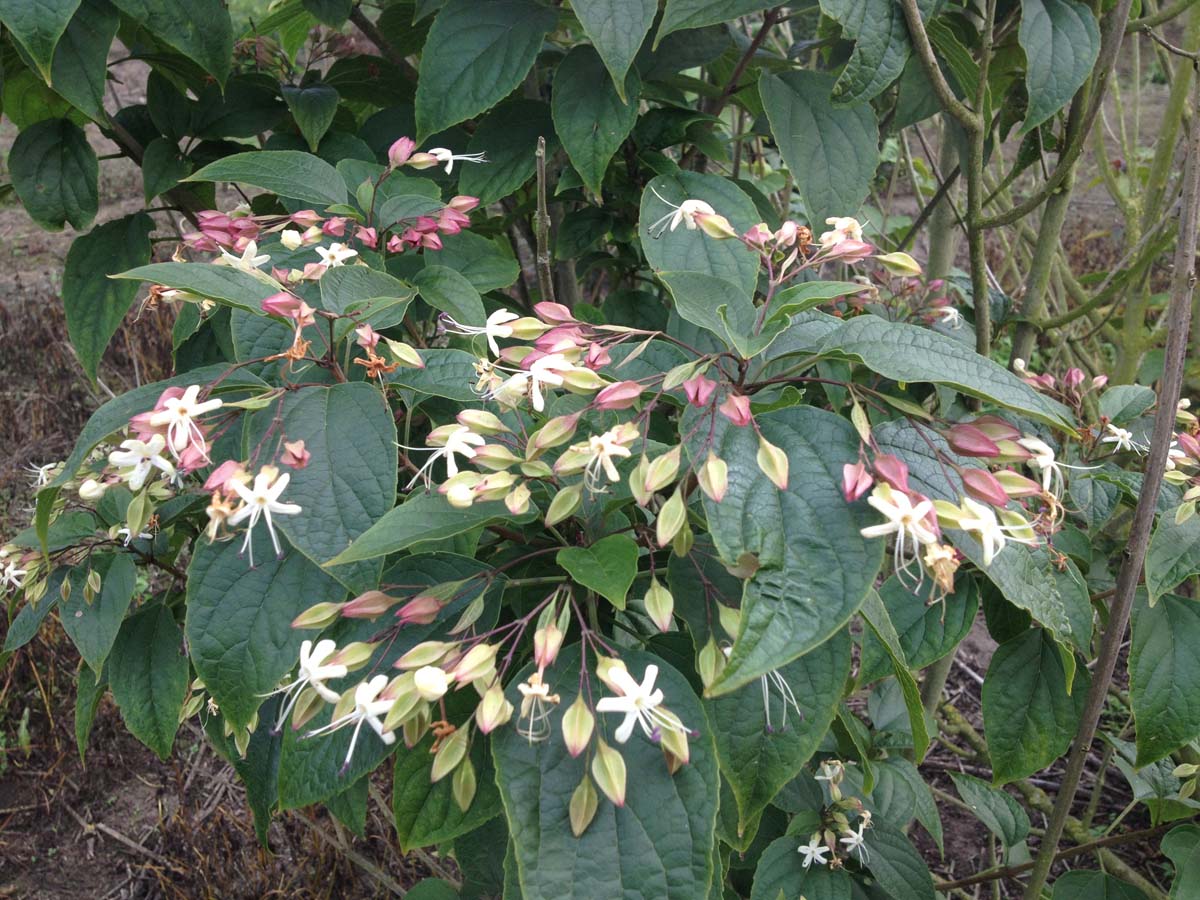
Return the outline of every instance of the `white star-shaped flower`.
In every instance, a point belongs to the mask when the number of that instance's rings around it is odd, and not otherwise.
[[[270,256],[266,254],[259,255],[256,241],[249,241],[240,257],[221,248],[222,258],[215,261],[219,264],[226,264],[246,272],[255,272],[262,265],[270,262]]]
[[[827,862],[825,856],[829,851],[828,847],[822,844],[818,834],[812,834],[810,841],[807,845],[800,845],[797,849],[800,854],[804,857],[803,862],[804,869],[810,868],[812,864],[824,865]]]
[[[626,743],[632,734],[635,725],[639,725],[648,738],[654,739],[656,731],[663,729],[681,732],[688,731],[674,714],[660,708],[663,700],[663,692],[654,686],[659,671],[657,665],[651,664],[646,667],[642,681],[639,685],[623,666],[613,666],[607,677],[620,692],[620,696],[606,697],[597,702],[596,711],[603,713],[623,713],[625,718],[614,734],[615,739],[621,743]]]
[[[164,408],[152,414],[148,422],[155,427],[167,426],[167,445],[176,459],[191,443],[203,449],[205,443],[204,435],[195,419],[200,415],[218,409],[223,405],[223,401],[215,398],[200,402],[199,397],[200,386],[192,385],[187,387],[182,397],[171,397],[164,402]]]
[[[321,258],[322,264],[329,268],[342,266],[348,260],[358,255],[357,251],[341,243],[330,243],[328,248],[319,246],[314,249]]]
[[[282,557],[282,550],[272,520],[272,514],[295,515],[303,511],[299,504],[280,502],[279,498],[290,480],[290,473],[277,474],[270,466],[256,474],[253,484],[249,487],[237,480],[232,480],[227,483],[243,501],[243,505],[226,521],[231,528],[249,519],[244,541],[240,553],[249,550],[250,566],[254,566],[252,539],[253,529],[260,517],[265,520],[277,557]]]
[[[109,463],[121,469],[121,477],[127,481],[131,490],[137,491],[142,488],[153,469],[157,468],[169,477],[173,477],[176,471],[174,465],[162,455],[166,447],[166,440],[161,434],[154,434],[146,442],[136,439],[127,439],[121,443],[119,450],[113,451],[109,454]]]

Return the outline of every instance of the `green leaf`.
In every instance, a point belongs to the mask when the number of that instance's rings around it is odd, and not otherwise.
[[[875,783],[865,802],[873,814],[881,817],[888,823],[899,829],[907,829],[914,816],[925,828],[941,850],[943,846],[942,822],[932,792],[913,763],[902,756],[889,756],[873,764]],[[852,768],[849,773],[859,776]]]
[[[479,326],[484,324],[487,315],[478,291],[466,277],[454,269],[444,266],[427,264],[424,269],[418,271],[410,280],[423,300],[431,307],[447,314],[462,325]]]
[[[388,382],[402,387],[420,396],[413,398],[414,405],[426,396],[441,397],[463,403],[478,403],[479,395],[473,388],[479,376],[475,368],[479,357],[461,350],[436,348],[420,351],[425,366],[420,369],[402,367],[385,377]]]
[[[624,807],[617,808],[601,795],[596,816],[581,837],[574,838],[567,824],[569,800],[588,768],[588,754],[572,759],[560,739],[532,743],[510,726],[492,733],[492,747],[499,785],[513,840],[523,900],[556,900],[571,896],[605,897],[641,896],[675,900],[692,900],[705,895],[717,861],[713,853],[719,779],[712,737],[703,709],[684,678],[655,655],[626,649],[621,655],[634,676],[640,678],[645,667],[655,663],[660,669],[656,685],[664,691],[666,706],[699,735],[690,739],[690,761],[671,776],[664,765],[661,748],[638,732],[626,743],[619,745],[611,735],[620,718],[598,715],[595,729],[623,756],[630,779]],[[579,647],[565,648],[553,673],[553,689],[561,698],[546,722],[556,736],[560,733],[560,719],[575,699],[579,684]],[[528,667],[513,679],[508,690],[510,702],[521,703],[515,686],[531,673]]]
[[[904,657],[898,636],[885,607],[875,591],[868,591],[861,610],[863,617],[891,659],[895,675],[901,689],[911,728],[914,756],[918,764],[923,758],[930,740],[919,689]]]
[[[1197,900],[1200,896],[1200,827],[1188,824],[1178,826],[1165,835],[1161,844],[1161,852],[1170,858],[1175,866],[1175,873],[1170,892],[1170,900]]]
[[[821,10],[828,16],[841,24],[843,37],[855,40],[854,49],[833,89],[833,99],[840,104],[872,100],[900,76],[911,53],[907,24],[900,4],[892,0],[821,0]]]
[[[85,762],[86,749],[99,704],[108,682],[102,673],[99,677],[85,664],[80,666],[77,677],[74,711],[74,733],[81,762]]]
[[[56,48],[81,0],[39,0],[35,3],[28,0],[0,0],[0,21],[11,32],[13,37],[30,55],[44,79],[51,82],[51,64]]]
[[[863,508],[846,504],[840,490],[842,465],[857,460],[859,439],[849,422],[833,414],[810,407],[796,407],[759,415],[756,420],[764,437],[789,455],[789,488],[780,492],[757,468],[758,439],[752,429],[733,426],[721,417],[714,418],[713,451],[729,464],[731,476],[727,493],[720,503],[703,500],[710,531],[722,560],[733,565],[746,554],[754,555],[761,567],[747,584],[743,599],[739,633],[724,673],[710,689],[712,696],[731,691],[803,655],[841,629],[862,603],[882,561],[882,541],[864,539],[859,532],[871,518]],[[695,463],[708,452],[694,440],[687,450]],[[684,434],[694,426],[694,413],[684,420]]]
[[[866,102],[834,108],[829,98],[834,84],[833,76],[811,71],[793,71],[776,76],[764,69],[758,86],[774,137],[800,192],[810,222],[820,223],[830,216],[853,216],[867,195],[878,161],[878,128],[873,110]]]
[[[84,124],[84,118],[65,100],[48,86],[42,78],[29,68],[20,67],[10,75],[6,72],[3,79],[2,94],[2,107],[4,115],[19,129],[24,129],[42,120],[58,118],[68,118],[80,124]]]
[[[43,228],[58,232],[67,222],[78,231],[84,231],[90,226],[98,210],[98,189],[99,167],[97,158],[81,128],[67,119],[43,119],[22,130],[11,148],[8,159],[13,188],[28,214]]]
[[[212,300],[220,304],[242,309],[260,316],[265,316],[260,302],[277,292],[274,287],[237,268],[207,263],[151,263],[119,273],[114,277],[160,284]]]
[[[407,892],[405,896],[410,900],[460,900],[460,895],[452,883],[442,879],[426,878],[413,885]]]
[[[369,776],[359,779],[343,791],[327,799],[325,804],[330,813],[343,825],[360,838],[365,837],[369,784]]]
[[[187,181],[221,182],[226,181],[262,188],[284,197],[315,204],[320,207],[347,203],[348,195],[344,181],[332,165],[313,155],[293,150],[269,151],[265,150],[231,154],[209,164],[189,177]]]
[[[415,293],[414,289],[388,274],[365,266],[341,266],[327,270],[319,281],[322,307],[329,311],[343,314],[358,312],[358,317],[339,320],[334,324],[335,338],[341,339],[363,321],[380,330],[401,323]]]
[[[109,342],[119,327],[135,298],[139,287],[136,282],[109,278],[131,267],[149,263],[152,249],[148,234],[154,229],[153,220],[144,213],[136,213],[97,227],[87,234],[76,238],[68,251],[63,274],[62,296],[66,317],[68,335],[84,370],[91,379],[95,378],[99,362]]]
[[[751,332],[756,313],[749,296],[728,280],[697,272],[680,271],[676,272],[659,272],[658,276],[668,288],[676,311],[682,319],[710,331],[728,345],[734,346],[740,337]]]
[[[1002,840],[1007,849],[1023,844],[1030,831],[1030,821],[1027,813],[1018,801],[1006,792],[968,774],[951,772],[950,776],[960,796],[989,830]]]
[[[1100,32],[1095,17],[1088,6],[1075,0],[1022,0],[1018,41],[1026,55],[1026,84],[1028,99],[1025,121],[1019,133],[1024,134],[1044,122],[1066,105],[1091,73],[1100,49]]]
[[[533,177],[536,164],[535,154],[540,136],[547,141],[547,159],[556,151],[557,141],[548,103],[518,98],[498,106],[480,121],[467,147],[468,153],[485,153],[488,161],[483,164],[462,163],[458,186],[459,193],[478,197],[485,206],[516,191]]]
[[[96,121],[105,121],[105,112],[103,104],[107,82],[107,66],[108,54],[118,29],[119,17],[108,0],[83,0],[55,48],[51,71],[51,81],[55,92]]]
[[[861,291],[862,285],[854,283],[830,281],[812,281],[794,285],[777,293],[772,300],[767,316],[768,321],[781,317],[790,318],[828,301]]]
[[[567,547],[559,550],[556,556],[556,563],[567,572],[575,582],[605,597],[618,609],[625,609],[628,591],[637,575],[638,547],[632,538],[624,534],[612,534],[586,547]]]
[[[460,509],[450,506],[443,496],[437,493],[415,492],[403,503],[393,509],[354,542],[350,548],[325,565],[341,565],[362,560],[367,560],[398,552],[419,543],[441,541],[497,521],[509,521],[513,519],[502,502],[476,503],[468,509]]]
[[[750,827],[783,786],[795,778],[817,749],[835,715],[851,662],[851,641],[844,630],[796,660],[781,667],[776,672],[790,690],[800,708],[800,715],[786,705],[783,693],[769,675],[765,693],[759,684],[749,684],[738,690],[704,702],[716,737],[716,748],[721,771],[730,784],[737,803],[739,835]],[[765,703],[770,703],[770,717],[766,714]]]
[[[802,856],[797,852],[797,844],[808,842],[807,837],[789,835],[775,839],[764,851],[755,870],[750,900],[778,900],[781,896],[785,900],[849,900],[852,896],[852,882],[845,870],[837,870],[815,864],[805,869]]]
[[[292,622],[300,613],[319,602],[336,602],[345,596],[345,589],[299,553],[289,552],[281,560],[268,553],[253,569],[240,551],[240,540],[217,543],[199,541],[188,569],[186,631],[193,665],[226,718],[236,727],[246,727],[266,695],[276,688],[281,678],[296,666],[301,641],[312,638],[311,633],[292,628]]]
[[[1200,573],[1200,516],[1193,516],[1180,524],[1176,523],[1173,515],[1160,515],[1148,548],[1145,565],[1146,585],[1151,604],[1192,576]]]
[[[1200,735],[1200,661],[1195,652],[1200,643],[1200,604],[1196,600],[1165,594],[1153,608],[1139,598],[1135,601],[1132,614],[1133,628],[1129,662],[1131,704],[1136,724],[1137,766],[1141,767],[1162,758]]]
[[[84,596],[89,566],[82,565],[70,570],[71,593],[66,602],[59,600],[59,616],[64,629],[88,665],[96,674],[100,672],[118,634],[136,588],[136,572],[132,557],[128,553],[93,555],[90,567],[102,578],[102,587],[89,604]]]
[[[656,34],[654,45],[656,49],[665,36],[676,31],[699,28],[724,22],[772,6],[773,2],[763,2],[763,0],[667,0],[662,21]]]
[[[887,321],[872,315],[862,315],[848,321],[825,338],[821,346],[821,354],[858,361],[886,378],[904,383],[921,382],[947,385],[961,392],[1023,413],[1055,427],[1070,429],[1073,417],[1065,407],[1037,392],[999,364],[979,355],[959,341],[919,326]]]
[[[270,428],[272,442],[303,440],[312,457],[305,469],[293,470],[283,500],[301,505],[303,514],[278,518],[275,522],[297,549],[356,592],[372,588],[379,569],[373,564],[339,567],[328,561],[393,510],[397,479],[396,430],[391,411],[379,391],[372,385],[361,382],[301,389],[278,401],[283,404],[281,418],[273,407],[259,412],[252,420],[250,447]]]
[[[1145,894],[1139,889],[1104,872],[1091,870],[1077,870],[1060,875],[1053,884],[1052,900],[1146,900]]]
[[[171,139],[159,137],[150,142],[145,149],[142,164],[144,194],[147,204],[155,197],[169,191],[177,186],[180,180],[187,176],[191,170],[191,162],[181,154],[177,145]]]
[[[1101,396],[1099,402],[1099,413],[1114,424],[1120,426],[1138,418],[1153,406],[1157,400],[1157,396],[1151,388],[1142,385],[1124,384],[1108,388]]]
[[[628,100],[626,75],[653,22],[657,7],[657,0],[591,0],[573,9],[587,36],[602,59],[611,76],[612,81],[622,101]]]
[[[36,604],[25,602],[16,616],[11,619],[0,652],[7,655],[12,653],[29,643],[36,635],[46,617],[55,604],[56,593],[67,574],[67,570],[61,568],[53,571],[49,577],[46,592],[42,599]]]
[[[313,153],[332,123],[338,107],[339,97],[337,90],[328,84],[316,83],[305,87],[283,86],[281,90],[285,101],[302,135]]]
[[[893,576],[879,589],[879,595],[896,630],[904,657],[913,670],[922,669],[953,651],[970,630],[979,606],[979,592],[975,580],[959,579],[955,592],[946,596],[942,601],[931,603],[937,590],[931,579],[911,590]],[[884,676],[891,670],[891,659],[871,632],[864,632],[859,680],[865,684]]]
[[[340,28],[346,21],[350,15],[353,8],[353,0],[302,0],[303,8],[309,12],[320,22],[332,28]]]
[[[497,0],[484,4],[471,0],[448,0],[431,27],[422,53],[415,103],[418,142],[489,109],[517,87],[531,68],[545,36],[557,23],[557,12],[530,0]]]
[[[280,698],[271,698],[264,703],[258,727],[250,735],[244,757],[238,750],[231,736],[225,734],[225,721],[223,717],[210,715],[204,717],[205,732],[212,746],[233,767],[244,786],[247,804],[253,813],[255,830],[260,846],[268,848],[267,836],[272,814],[278,804],[278,777],[282,738],[274,729]]]
[[[874,822],[865,833],[865,844],[869,851],[868,866],[884,896],[914,900],[935,900],[932,876],[920,854],[902,832],[885,822]]]
[[[440,265],[451,268],[463,275],[481,293],[507,287],[515,282],[520,272],[520,268],[508,245],[468,231],[463,231],[458,234],[443,236],[443,248],[440,252],[425,256],[426,266]]]
[[[990,752],[995,785],[1004,784],[1040,771],[1064,753],[1070,745],[1088,693],[1090,679],[1086,668],[1081,668],[1069,693],[1062,651],[1051,635],[1042,629],[1031,629],[1000,646],[992,658],[982,688],[984,726]]]
[[[600,196],[604,175],[613,156],[630,133],[637,120],[640,83],[636,70],[629,72],[619,87],[613,87],[604,76],[605,65],[599,54],[591,47],[577,46],[569,52],[555,71],[552,99],[554,126],[576,171],[595,195]]]
[[[233,58],[233,32],[229,13],[222,0],[112,0],[121,12],[145,27],[147,31],[182,53],[223,84],[228,76]]]
[[[639,216],[638,232],[647,261],[657,271],[701,273],[723,279],[733,284],[747,297],[751,295],[757,280],[759,261],[757,256],[737,240],[714,240],[699,230],[689,230],[681,224],[674,230],[667,229],[656,237],[651,234],[651,228],[663,218],[672,214],[672,208],[689,199],[703,200],[728,219],[738,233],[742,233],[759,221],[759,215],[752,201],[732,181],[718,176],[684,171],[660,175],[648,184],[642,195]]]
[[[403,852],[452,840],[482,825],[502,812],[490,756],[485,749],[486,740],[478,735],[471,748],[470,759],[477,772],[478,788],[475,798],[465,813],[452,797],[452,779],[444,778],[435,783],[430,780],[433,755],[429,752],[433,742],[433,735],[428,735],[414,747],[396,755],[393,778],[392,805],[397,837]]]
[[[108,664],[108,677],[113,696],[129,731],[164,760],[169,757],[179,725],[179,716],[188,692],[189,666],[183,645],[183,637],[168,607],[163,603],[156,603],[125,620],[116,641]]]

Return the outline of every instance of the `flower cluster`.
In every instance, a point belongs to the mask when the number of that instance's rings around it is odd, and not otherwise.
[[[808,869],[815,865],[827,865],[833,868],[841,868],[846,860],[856,857],[860,863],[869,864],[869,852],[865,842],[865,832],[871,825],[872,815],[858,798],[844,796],[841,788],[845,775],[845,763],[835,759],[822,762],[815,777],[818,782],[824,782],[829,794],[829,805],[823,808],[821,828],[810,834],[808,842],[797,847],[797,852],[802,856],[803,868]],[[857,818],[857,827],[851,826],[851,816]]]

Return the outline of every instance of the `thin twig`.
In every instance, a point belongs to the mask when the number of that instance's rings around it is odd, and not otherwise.
[[[546,162],[546,142],[544,136],[539,136],[535,156],[536,160],[537,210],[535,214],[536,256],[535,262],[541,300],[545,302],[555,302],[551,261],[550,236],[550,218],[547,205]]]

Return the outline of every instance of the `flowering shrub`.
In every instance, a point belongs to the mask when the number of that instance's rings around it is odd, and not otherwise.
[[[393,812],[400,844],[467,847],[484,829],[506,841],[504,895],[530,897],[875,896],[933,898],[935,881],[905,831],[916,818],[940,845],[943,825],[917,767],[937,734],[939,683],[924,703],[914,673],[949,659],[981,610],[1000,645],[983,684],[985,744],[997,785],[1026,778],[1068,750],[1088,690],[1095,626],[1120,564],[1118,523],[1137,502],[1158,399],[1151,388],[1018,363],[1012,372],[972,347],[980,313],[963,287],[926,274],[887,234],[852,217],[868,193],[878,157],[876,114],[865,95],[832,103],[827,75],[762,67],[756,97],[719,96],[767,117],[754,126],[780,150],[706,173],[685,145],[722,158],[675,96],[715,22],[670,1],[653,50],[604,30],[602,4],[576,3],[574,16],[528,0],[449,1],[428,21],[414,99],[395,60],[347,55],[321,69],[337,41],[319,35],[297,80],[295,26],[315,4],[284,4],[242,48],[238,71],[169,30],[162,39],[227,85],[224,95],[156,67],[143,111],[114,119],[127,134],[144,129],[147,197],[166,194],[189,219],[171,261],[151,262],[144,213],[96,228],[72,247],[67,275],[102,258],[115,277],[87,283],[93,328],[71,332],[89,374],[140,285],[149,286],[144,315],[174,315],[176,376],[115,397],[93,414],[68,459],[38,468],[34,521],[0,550],[12,619],[6,650],[26,643],[53,608],[81,654],[81,752],[95,699],[107,684],[131,732],[166,757],[181,721],[195,718],[241,776],[263,840],[272,812],[327,801],[339,817],[364,807],[369,773],[394,766]],[[1174,589],[1197,570],[1198,420],[1171,399],[1175,423],[1130,659],[1135,743],[1112,742],[1129,766],[1157,765],[1200,735],[1200,713],[1171,707],[1200,681],[1192,670],[1176,687],[1155,683],[1155,654],[1185,652],[1163,629],[1195,637],[1200,621]],[[975,809],[1007,808],[1008,795],[964,775],[959,791]],[[845,159],[825,170],[799,146],[814,126]],[[980,813],[1017,862],[1029,829]],[[508,99],[543,50],[529,99]],[[23,131],[74,133],[70,119],[46,119]],[[41,220],[87,224],[70,206]],[[1170,803],[1196,806],[1176,777]],[[548,105],[537,72],[554,69]],[[260,146],[227,142],[273,131]]]

